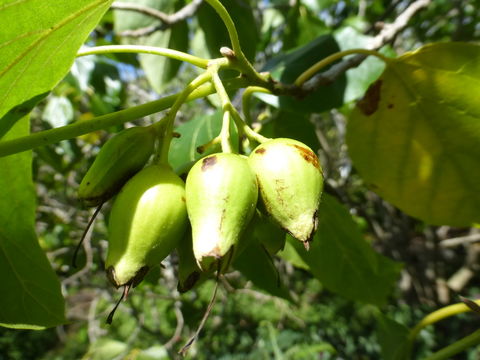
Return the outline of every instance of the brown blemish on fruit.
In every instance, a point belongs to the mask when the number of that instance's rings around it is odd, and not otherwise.
[[[390,109],[394,108],[394,104],[390,103],[391,104],[388,104],[387,108]]]
[[[221,251],[220,247],[217,245],[208,253],[203,255],[203,258],[206,258],[211,257],[217,260],[221,259],[221,254],[220,256]]]
[[[186,200],[184,196],[182,196],[181,199],[183,202],[186,202]]]
[[[260,154],[264,154],[266,151],[266,149],[264,148],[260,148],[256,150],[255,149],[255,153]]]
[[[219,228],[218,229],[221,234],[222,232],[223,225],[226,217],[226,208],[223,208],[220,220]],[[228,199],[228,197],[224,199],[225,204],[226,203]]]
[[[201,170],[204,171],[208,170],[210,167],[214,166],[217,162],[217,157],[215,156],[209,156],[211,157],[204,158],[202,162]]]
[[[294,144],[293,146],[296,148],[304,159],[318,169],[320,169],[318,158],[310,149]]]
[[[382,80],[378,80],[370,86],[362,99],[357,102],[357,106],[364,115],[369,116],[373,114],[377,111],[380,98],[380,92],[382,84]]]

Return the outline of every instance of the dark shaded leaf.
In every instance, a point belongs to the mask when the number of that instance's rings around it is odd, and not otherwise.
[[[401,268],[401,265],[375,252],[362,236],[357,226],[346,209],[336,200],[327,194],[323,194],[320,209],[320,218],[318,231],[310,245],[310,250],[306,251],[302,243],[288,235],[287,240],[288,252],[294,249],[298,255],[308,266],[313,275],[320,280],[325,287],[349,299],[377,305],[383,305],[393,289]]]
[[[255,20],[252,9],[248,2],[243,0],[222,0],[221,3],[227,9],[239,33],[239,40],[243,51],[246,57],[252,62],[255,58],[256,46],[258,39],[257,27],[255,25]],[[221,47],[226,46],[230,48],[232,47],[227,30],[224,24],[213,8],[205,2],[198,11],[197,16],[200,26],[204,33],[206,44],[212,58],[217,58],[221,56],[219,51]]]
[[[409,329],[403,325],[379,313],[377,321],[377,335],[379,343],[381,347],[382,359],[387,360],[403,360],[405,359],[408,343]]]

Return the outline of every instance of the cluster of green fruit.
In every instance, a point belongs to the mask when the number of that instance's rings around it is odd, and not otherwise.
[[[189,171],[185,183],[167,164],[147,164],[156,146],[156,133],[153,127],[134,127],[121,132],[105,143],[80,185],[78,195],[87,205],[98,206],[116,195],[109,219],[109,245],[106,263],[107,276],[115,287],[134,287],[140,283],[150,268],[159,265],[176,247],[179,255],[179,266],[183,266],[182,279],[188,279],[191,274],[207,273],[216,270],[225,271],[233,258],[242,252],[246,245],[244,233],[257,208],[307,247],[317,227],[317,213],[323,185],[322,171],[316,154],[306,145],[295,140],[282,138],[269,140],[261,144],[247,156],[231,153],[215,153],[200,159]],[[198,276],[179,284],[179,289],[185,291],[193,286]]]

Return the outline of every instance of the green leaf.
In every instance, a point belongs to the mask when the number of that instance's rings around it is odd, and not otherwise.
[[[1,174],[0,179],[0,232],[0,274],[2,274],[2,286],[5,290],[0,297],[0,325],[13,328],[36,329],[55,326],[65,322],[64,313],[64,300],[61,293],[59,282],[38,242],[35,232],[35,192],[31,172],[31,152],[25,152],[0,159]],[[29,134],[29,122],[27,116],[14,125],[4,138],[13,138]]]
[[[282,46],[283,51],[303,45],[313,40],[320,35],[329,31],[329,30],[323,21],[307,7],[299,2],[297,2],[295,6],[290,9],[287,18],[287,24],[283,38],[283,48]]]
[[[220,151],[220,145],[218,144],[212,146],[202,154],[197,153],[197,147],[203,145],[213,138],[217,136],[220,132],[222,124],[222,113],[218,111],[213,114],[201,115],[194,118],[178,127],[175,131],[181,135],[180,138],[173,138],[169,154],[169,162],[174,169],[178,169],[184,165],[195,161],[206,155]]]
[[[405,359],[407,349],[408,341],[409,329],[403,325],[389,318],[382,314],[379,314],[377,321],[377,335],[379,343],[381,347],[382,359],[387,360],[401,360]]]
[[[393,289],[401,268],[399,264],[375,252],[365,240],[347,210],[336,200],[327,194],[323,194],[320,209],[320,218],[318,231],[310,245],[310,250],[306,251],[300,241],[288,236],[287,242],[308,266],[312,274],[321,281],[326,288],[348,299],[379,305],[383,305]]]
[[[0,45],[2,49],[0,57],[0,88],[2,95],[0,99],[0,138],[4,135],[14,124],[18,120],[30,112],[33,107],[66,75],[73,62],[77,51],[110,5],[113,0],[62,0],[56,1],[54,11],[51,3],[40,0],[23,1],[7,0],[0,5],[0,21],[2,28],[0,35]],[[9,111],[16,106],[16,111]]]
[[[281,258],[289,262],[294,266],[300,269],[310,271],[310,268],[308,264],[302,259],[301,255],[297,251],[295,247],[288,242],[286,242],[284,249],[278,254]],[[289,238],[288,235],[287,238]]]
[[[292,84],[300,74],[322,59],[340,50],[338,45],[335,40],[331,35],[322,35],[301,48],[288,53],[277,56],[270,60],[266,65],[264,71],[270,71],[275,79],[287,84]],[[289,96],[282,96],[278,97],[266,94],[257,94],[256,96],[271,105],[289,111],[301,113],[319,113],[342,105],[346,83],[345,74],[336,79],[334,83],[327,86],[322,86],[314,92],[303,98],[299,99]]]
[[[251,61],[255,60],[256,46],[259,38],[257,30],[256,22],[252,9],[247,1],[237,0],[222,0],[221,2],[230,14],[239,34],[239,39],[243,52],[247,58]],[[221,56],[219,51],[221,47],[225,46],[230,48],[232,47],[227,30],[224,24],[213,8],[207,4],[203,4],[196,15],[198,19],[199,24],[205,35],[206,45],[212,58],[217,58]]]
[[[459,226],[467,226],[480,220],[480,104],[478,97],[480,90],[480,46],[466,43],[439,43],[426,46],[415,52],[390,60],[380,79],[372,85],[359,103],[349,119],[346,138],[351,158],[360,175],[384,198],[408,214],[431,224]]]
[[[162,56],[145,54],[139,54],[140,63],[150,84],[156,92],[161,93],[170,81],[174,79],[182,63],[182,62]],[[188,51],[188,26],[184,20],[167,29],[160,29],[149,35],[136,38],[131,38],[125,37],[122,42],[128,44],[134,44],[169,48],[181,51]],[[150,26],[161,25],[160,21],[150,16],[130,11],[120,10],[114,10],[114,28],[116,32],[121,32],[127,30],[133,30],[143,28]],[[185,3],[182,1],[158,0],[140,0],[135,3],[159,10],[165,13],[172,13],[179,9]],[[130,2],[127,0],[121,0],[125,2]]]
[[[279,273],[274,264],[273,259],[268,253],[265,247],[261,245],[262,237],[270,235],[276,236],[278,233],[274,230],[269,234],[264,231],[262,222],[266,220],[256,215],[244,234],[249,237],[248,241],[248,245],[238,256],[234,261],[233,266],[238,270],[249,280],[256,286],[261,289],[274,296],[280,297],[291,301],[292,299],[287,289],[279,277]]]

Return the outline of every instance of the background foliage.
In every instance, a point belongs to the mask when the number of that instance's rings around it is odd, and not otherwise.
[[[254,98],[253,119],[266,137],[294,137],[318,151],[326,177],[326,192],[322,200],[320,228],[308,254],[292,238],[272,264],[254,250],[246,263],[240,260],[222,282],[219,297],[204,331],[189,354],[200,359],[336,359],[395,359],[400,352],[409,331],[425,314],[457,300],[456,294],[474,298],[478,292],[478,223],[480,108],[477,99],[480,76],[478,42],[480,34],[478,0],[434,1],[410,19],[407,28],[379,51],[391,60],[370,58],[304,98],[259,94]],[[0,309],[1,325],[28,329],[56,326],[43,331],[0,329],[0,358],[13,359],[155,359],[172,358],[197,327],[214,286],[212,279],[182,296],[177,290],[177,255],[170,256],[120,307],[112,326],[103,324],[119,294],[107,284],[104,271],[108,206],[85,241],[80,270],[71,267],[72,251],[92,213],[76,199],[77,186],[105,139],[125,126],[146,125],[161,118],[162,114],[154,114],[128,123],[0,159],[0,273],[6,275]],[[193,15],[172,25],[132,10],[108,10],[111,0],[70,1],[52,7],[41,1],[7,1],[0,5],[1,33],[0,74],[0,136],[2,141],[24,135],[33,132],[79,122],[176,93],[199,72],[193,66],[160,56],[123,54],[74,58],[81,45],[137,44],[169,47],[204,57],[218,57],[220,46],[231,46],[223,24],[208,4],[202,3]],[[384,25],[396,21],[411,1],[360,0],[274,1],[227,0],[223,2],[238,28],[242,49],[258,70],[270,71],[275,79],[291,84],[303,70],[325,57],[344,49],[367,47]],[[179,172],[200,156],[194,150],[217,134],[221,126],[218,98],[212,96],[185,104],[176,120],[181,137],[173,140],[170,162]],[[417,339],[414,358],[420,359],[476,330],[476,317],[469,312],[424,329]],[[149,0],[135,2],[169,14],[188,4],[183,1]],[[277,237],[279,232],[267,224],[251,233],[260,240]],[[457,359],[477,359],[479,350],[472,348]],[[433,42],[444,42],[414,53],[402,54]],[[240,107],[240,92],[231,92],[233,102]],[[254,260],[266,268],[252,273]],[[224,78],[235,76],[225,71]]]

